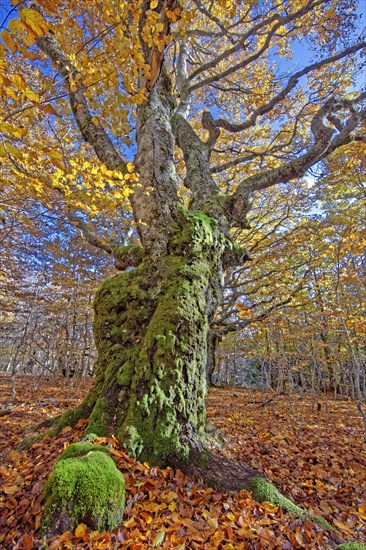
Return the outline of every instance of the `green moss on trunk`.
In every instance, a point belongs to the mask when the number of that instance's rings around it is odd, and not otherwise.
[[[117,275],[103,284],[96,295],[94,332],[98,353],[97,379],[100,389],[87,430],[103,436],[113,424],[116,434],[130,454],[151,463],[167,465],[170,456],[177,456],[188,461],[189,449],[189,433],[204,439],[206,420],[205,412],[207,339],[210,318],[221,296],[222,259],[229,242],[214,220],[202,213],[182,211],[169,243],[169,253],[153,266],[147,257],[135,268]]]

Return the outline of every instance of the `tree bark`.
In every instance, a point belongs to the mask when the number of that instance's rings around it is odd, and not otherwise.
[[[94,386],[81,406],[61,420],[60,427],[66,422],[74,422],[87,411],[91,414],[86,432],[104,436],[112,429],[130,455],[154,465],[177,467],[202,479],[211,485],[226,491],[237,491],[244,488],[254,488],[253,481],[259,475],[246,465],[237,463],[213,452],[212,448],[217,447],[216,437],[206,430],[207,350],[210,318],[221,297],[222,264],[228,242],[215,220],[199,212],[191,212],[182,208],[167,244],[168,251],[156,264],[147,255],[139,266],[119,274],[102,284],[97,293],[94,304],[95,310],[94,333],[98,354],[98,364]]]
[[[209,385],[214,385],[213,378],[216,373],[217,375],[218,368],[219,366],[218,361],[218,357],[220,337],[218,333],[213,329],[211,329],[208,334],[207,345],[207,368],[206,366],[207,374],[207,380]]]
[[[210,317],[220,298],[221,286],[219,281],[226,241],[214,220],[199,212],[190,212],[182,209],[167,244],[168,251],[156,264],[147,256],[139,266],[120,274],[105,282],[98,291],[95,301],[94,335],[98,352],[98,365],[94,390],[98,396],[90,418],[88,431],[104,436],[113,424],[117,436],[132,455],[155,464],[166,465],[171,458],[188,461],[191,443],[204,442],[208,437],[205,430],[206,416],[205,410],[207,343]]]

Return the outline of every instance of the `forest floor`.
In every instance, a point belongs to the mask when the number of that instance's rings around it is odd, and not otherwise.
[[[16,446],[24,437],[24,429],[76,405],[89,388],[78,380],[75,387],[56,382],[25,377],[18,378],[16,400],[11,404],[11,381],[0,374],[0,548],[25,550],[40,549],[125,549],[136,550],[153,548],[191,550],[327,549],[331,543],[352,540],[366,542],[366,447],[360,419],[354,403],[322,395],[317,397],[297,394],[283,395],[234,388],[212,389],[207,400],[210,421],[221,430],[226,442],[226,453],[248,463],[276,484],[281,491],[313,514],[324,516],[336,529],[330,532],[308,520],[302,521],[268,503],[257,504],[245,490],[235,495],[221,494],[170,468],[164,470],[134,461],[126,455],[113,437],[101,439],[97,443],[109,445],[113,457],[126,480],[126,507],[121,527],[109,533],[90,532],[83,523],[74,530],[45,542],[40,532],[44,484],[61,451],[69,444],[82,438],[85,421],[81,421],[74,429],[67,427],[54,439],[47,438],[34,444],[26,451],[19,451]]]

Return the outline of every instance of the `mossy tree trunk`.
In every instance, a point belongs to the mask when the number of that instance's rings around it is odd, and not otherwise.
[[[207,339],[209,324],[208,320],[220,297],[221,287],[222,256],[227,242],[214,221],[201,213],[182,211],[167,245],[170,251],[153,264],[148,256],[140,265],[105,282],[99,290],[95,300],[95,337],[99,355],[96,386],[101,384],[98,398],[91,414],[88,430],[101,435],[106,433],[112,424],[118,437],[129,452],[143,460],[163,465],[169,463],[169,457],[188,459],[190,439],[204,439],[206,419],[205,411]]]
[[[153,464],[178,466],[224,489],[241,488],[258,474],[250,469],[236,466],[235,475],[227,476],[234,463],[213,454],[209,449],[211,435],[207,434],[205,403],[207,383],[207,345],[209,329],[209,320],[221,297],[223,264],[228,251],[232,253],[232,244],[219,228],[216,221],[201,212],[192,212],[181,209],[168,243],[168,252],[155,264],[148,256],[136,267],[119,274],[105,282],[98,291],[95,300],[95,315],[94,332],[98,355],[98,366],[94,386],[79,410],[80,414],[89,408],[90,416],[87,432],[105,435],[113,428],[115,434],[131,455]]]
[[[116,265],[121,269],[129,268],[104,283],[96,294],[94,332],[98,355],[98,364],[94,386],[82,405],[62,418],[61,424],[75,422],[80,415],[89,416],[88,432],[104,436],[111,428],[131,455],[154,464],[179,466],[186,471],[190,471],[224,487],[224,479],[219,479],[220,470],[209,450],[209,436],[206,431],[207,344],[210,320],[221,299],[224,267],[229,263],[241,261],[246,255],[231,241],[228,217],[232,204],[230,197],[221,195],[210,173],[209,160],[212,145],[201,141],[181,114],[174,109],[169,79],[163,70],[147,101],[138,108],[137,140],[138,144],[136,160],[140,181],[132,198],[135,219],[144,222],[137,226],[142,246],[115,248]],[[187,168],[185,186],[192,191],[192,200],[188,208],[184,208],[177,196],[173,136],[183,151]]]

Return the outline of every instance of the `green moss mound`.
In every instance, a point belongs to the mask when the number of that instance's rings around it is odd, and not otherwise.
[[[123,514],[125,499],[124,478],[109,455],[107,449],[100,450],[100,447],[87,443],[73,444],[66,449],[55,467],[46,485],[46,503],[43,518],[43,531],[51,535],[60,534],[68,530],[73,530],[81,521],[94,530],[112,530],[120,524]]]
[[[96,445],[86,442],[78,442],[80,443],[75,443],[68,446],[62,453],[59,459],[59,461],[67,459],[81,457],[86,455],[90,452],[100,451],[105,453],[109,455],[109,451],[107,447]]]

